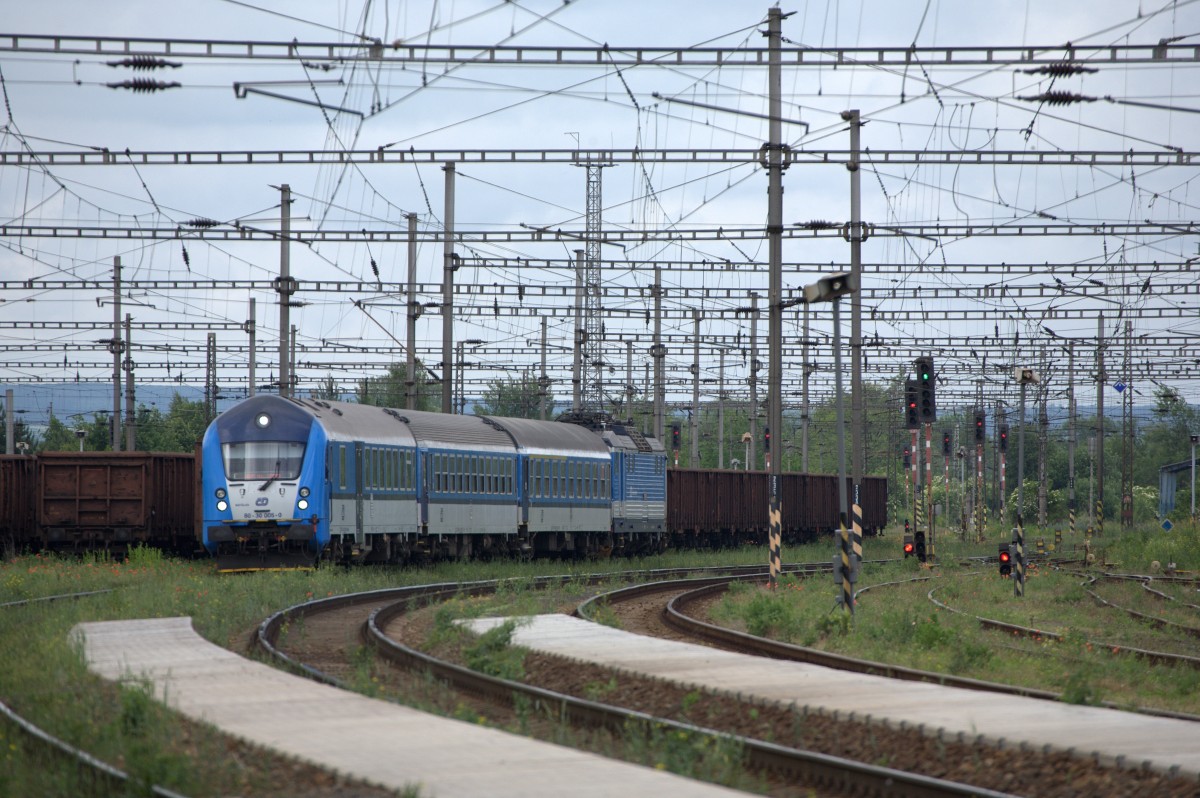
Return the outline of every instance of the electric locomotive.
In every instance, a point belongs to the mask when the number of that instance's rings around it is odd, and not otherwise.
[[[621,425],[593,419],[587,425],[500,417],[455,415],[401,410],[343,402],[261,395],[246,400],[219,416],[207,429],[202,448],[203,507],[202,540],[222,571],[310,566],[323,557],[349,561],[401,562],[436,557],[467,557],[495,553],[584,555],[616,550],[660,548],[665,541],[666,462],[662,445]]]

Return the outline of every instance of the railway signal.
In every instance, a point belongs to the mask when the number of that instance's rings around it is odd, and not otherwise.
[[[913,537],[911,534],[905,534],[903,538],[903,553],[905,558],[915,555],[915,547]]]
[[[949,431],[944,431],[942,439],[942,452],[944,457],[948,458],[952,455],[951,432]]]
[[[905,408],[906,428],[912,430],[917,430],[920,426],[917,394],[918,396],[917,383],[913,380],[906,380],[905,385]]]
[[[936,421],[935,380],[934,364],[932,356],[923,356],[915,359],[918,389],[918,412],[920,421],[928,423]]]
[[[925,563],[927,558],[926,547],[926,540],[925,533],[918,529],[914,534],[914,548],[915,554],[920,562]]]
[[[1007,452],[1007,442],[1009,429],[1007,424],[1006,424],[1000,426],[999,431],[1000,440],[999,441],[1000,452]]]
[[[681,447],[681,426],[678,424],[673,424],[671,428],[672,442],[672,448],[678,452]]]
[[[1012,569],[1011,556],[1008,544],[998,544],[999,567],[999,572],[1002,577],[1010,577]]]
[[[985,439],[985,413],[982,411],[975,411],[974,418],[975,442],[982,444]]]

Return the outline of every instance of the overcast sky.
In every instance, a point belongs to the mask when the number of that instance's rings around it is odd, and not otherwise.
[[[122,151],[557,149],[757,149],[766,139],[766,69],[737,67],[382,64],[175,57],[182,66],[148,73],[106,65],[114,56],[33,53],[8,34],[315,43],[508,44],[595,47],[762,47],[767,6],[744,2],[628,2],[617,0],[346,3],[206,0],[190,4],[65,2],[13,4],[0,23],[5,100],[0,152],[107,148],[118,155],[114,166],[0,166],[0,219],[30,224],[173,228],[196,218],[277,230],[280,183],[292,186],[294,229],[405,229],[404,214],[417,213],[422,230],[440,230],[446,204],[441,166],[129,166]],[[843,150],[850,142],[839,112],[854,107],[863,114],[862,144],[876,151],[924,149],[963,152],[962,162],[938,165],[876,164],[862,170],[862,219],[875,225],[1195,222],[1194,166],[996,166],[965,163],[974,152],[1130,151],[1165,153],[1198,150],[1197,62],[1101,65],[1114,45],[1153,45],[1165,38],[1200,47],[1200,2],[976,2],[814,1],[784,5],[783,34],[788,47],[1076,47],[1090,72],[1053,78],[1010,66],[947,66],[932,55],[907,67],[788,67],[783,74],[785,137],[796,150]],[[1135,319],[1134,335],[1183,335],[1168,384],[1200,403],[1195,235],[934,238],[873,236],[863,246],[866,288],[897,290],[868,302],[863,333],[889,345],[873,362],[894,377],[923,340],[946,365],[946,395],[965,407],[978,387],[991,399],[1007,391],[1000,365],[1047,357],[1063,386],[1063,349],[1045,335],[1095,339],[1095,312]],[[702,340],[713,343],[749,329],[728,312],[767,287],[765,242],[704,242],[604,246],[602,256],[631,265],[603,272],[606,286],[643,289],[606,300],[606,332],[645,334],[652,261],[666,268],[668,333],[692,335],[691,308],[703,313]],[[292,246],[292,274],[300,279],[362,282],[356,293],[308,292],[293,315],[302,347],[346,345],[345,355],[299,356],[302,390],[332,374],[349,384],[394,358],[351,355],[353,345],[386,346],[404,337],[403,300],[378,294],[372,261],[385,282],[406,280],[406,246],[358,243]],[[122,256],[125,280],[269,280],[278,274],[278,243],[9,238],[0,238],[0,272],[5,280],[111,281],[113,255]],[[766,176],[755,163],[640,166],[623,162],[603,170],[604,227],[637,230],[762,227],[766,217]],[[104,290],[26,290],[9,283],[0,302],[0,384],[13,380],[107,379],[112,358],[95,348],[96,330],[29,329],[30,323],[112,321]],[[500,165],[465,161],[457,165],[455,216],[459,230],[583,229],[585,171],[573,165]],[[135,322],[242,323],[256,297],[261,347],[276,347],[279,308],[271,291],[188,288],[127,297]],[[507,313],[523,302],[512,294],[458,298],[482,310],[456,324],[456,338],[486,340],[471,359],[474,379],[537,370],[536,354],[512,354],[540,337],[540,312]],[[842,164],[796,164],[785,173],[785,224],[848,220],[850,177]],[[135,356],[139,365],[138,380],[203,379],[205,332],[159,330],[136,333]],[[786,272],[785,288],[793,291],[848,262],[846,242],[833,237],[785,241]],[[458,271],[459,284],[562,288],[558,306],[570,307],[575,279],[569,270],[471,266]],[[464,257],[570,259],[580,244],[557,242],[464,246]],[[420,247],[418,281],[433,288],[420,301],[440,302],[441,243]],[[690,346],[670,351],[674,402],[689,402]],[[432,311],[418,323],[419,346],[428,362],[440,361],[441,319]],[[245,386],[244,354],[222,353],[217,380],[232,392]],[[53,399],[50,385],[17,384],[18,406],[36,415]],[[178,82],[182,87],[144,94],[104,86],[135,77]],[[1092,102],[1061,106],[1019,100],[1049,90],[1083,94]],[[668,264],[726,260],[759,265],[721,272],[689,271]],[[1062,286],[1058,296],[1016,298],[1005,290],[1044,283]],[[551,341],[569,347],[572,321],[557,313],[549,319]],[[821,384],[831,380],[832,356],[825,345],[812,354]],[[744,383],[747,363],[736,346],[725,377]],[[703,376],[716,380],[716,348],[704,346]],[[275,355],[259,354],[260,382],[278,367]],[[788,312],[784,333],[794,341],[800,334],[799,312]],[[962,269],[961,265],[1013,263],[1011,272]],[[222,329],[220,342],[244,347],[245,333]],[[814,337],[829,339],[828,313],[814,319]],[[566,352],[556,350],[550,366],[568,378]],[[917,290],[959,290],[954,298],[920,297]],[[699,286],[730,291],[729,297],[681,292]],[[55,353],[18,348],[35,342],[60,344]],[[798,349],[784,363],[792,380],[801,363]],[[624,347],[609,353],[623,382]],[[1134,373],[1146,402],[1156,387]],[[235,94],[234,84],[282,96]],[[634,356],[640,386],[645,346]]]

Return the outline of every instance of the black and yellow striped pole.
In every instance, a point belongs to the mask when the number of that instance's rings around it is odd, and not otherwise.
[[[1095,534],[1100,537],[1103,537],[1103,523],[1104,517],[1103,502],[1102,498],[1096,501],[1096,529]]]
[[[843,517],[840,527],[840,537],[841,541],[840,562],[841,572],[840,576],[841,588],[840,601],[844,612],[854,615],[854,587],[853,583],[854,559],[850,537],[850,533]]]
[[[781,570],[781,505],[779,493],[780,474],[769,474],[769,578],[768,587],[776,588]]]
[[[852,552],[860,563],[862,562],[863,546],[862,515],[862,509],[859,503],[855,502],[852,506]]]

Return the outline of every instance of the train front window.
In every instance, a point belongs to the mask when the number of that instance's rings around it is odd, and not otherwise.
[[[295,479],[299,476],[305,452],[305,444],[300,442],[253,441],[223,444],[222,449],[226,478],[231,481],[238,481],[264,479]]]

